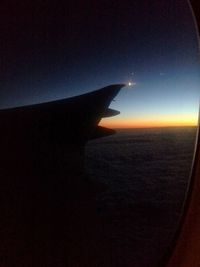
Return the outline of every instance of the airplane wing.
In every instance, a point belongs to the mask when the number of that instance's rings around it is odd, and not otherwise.
[[[113,99],[124,85],[125,84],[114,84],[86,94],[60,100],[44,103],[7,109],[0,110],[0,120],[1,128],[0,137],[1,155],[3,155],[3,160],[7,158],[7,161],[12,158],[16,162],[20,155],[35,155],[34,158],[41,156],[41,158],[46,158],[56,150],[62,149],[71,153],[76,150],[80,150],[90,139],[106,136],[114,133],[114,131],[109,129],[97,126],[103,116],[104,117],[117,115],[119,112],[113,110],[108,108]]]
[[[64,143],[68,142],[73,143],[71,142],[83,143],[91,139],[94,132],[100,128],[97,127],[100,120],[104,117],[116,116],[119,112],[108,108],[110,103],[124,85],[125,84],[114,84],[92,92],[70,98],[39,104],[32,105],[0,110],[0,116],[1,128],[7,137],[14,134],[20,135],[24,138],[24,133],[35,134],[39,139],[39,135],[43,138],[50,138],[60,140],[61,138]]]

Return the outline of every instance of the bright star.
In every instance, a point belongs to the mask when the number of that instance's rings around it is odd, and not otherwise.
[[[128,82],[128,84],[126,85],[130,86],[128,87],[133,86],[137,84],[134,82]]]

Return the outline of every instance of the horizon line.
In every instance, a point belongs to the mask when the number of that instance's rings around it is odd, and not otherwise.
[[[167,126],[151,126],[147,127],[149,126],[139,127],[120,127],[122,128],[118,127],[112,127],[112,129],[116,130],[121,129],[119,130],[124,129],[126,130],[131,129],[146,129],[161,128],[182,128],[189,127],[193,128],[191,127],[196,127],[196,128],[200,126],[198,125],[176,125],[178,126],[174,125],[169,126],[171,125]]]

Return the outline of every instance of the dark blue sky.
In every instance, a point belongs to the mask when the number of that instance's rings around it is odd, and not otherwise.
[[[122,91],[113,104],[113,108],[118,108],[123,114],[121,118],[130,117],[159,116],[163,114],[174,114],[178,112],[186,113],[197,112],[199,92],[198,86],[199,82],[199,66],[196,34],[190,10],[186,0],[154,0],[148,1],[75,1],[58,1],[51,2],[45,1],[32,1],[32,3],[14,2],[5,4],[1,10],[0,22],[2,26],[1,37],[1,75],[0,102],[1,107],[35,103],[67,97],[94,90],[112,83],[133,81],[137,84],[131,89]]]

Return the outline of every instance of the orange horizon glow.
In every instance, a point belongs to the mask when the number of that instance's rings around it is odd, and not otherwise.
[[[182,116],[184,117],[176,116],[159,116],[156,118],[145,118],[141,119],[137,118],[126,119],[120,118],[105,118],[101,120],[100,125],[101,126],[109,128],[144,128],[165,127],[170,127],[197,126],[198,124],[198,116],[193,116],[187,115],[189,116]]]

